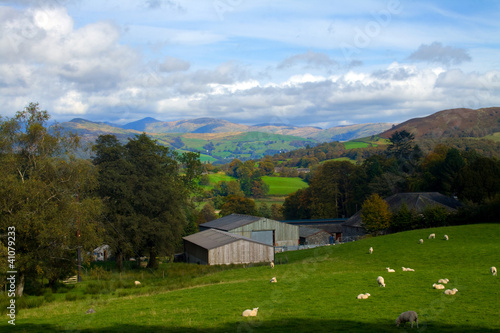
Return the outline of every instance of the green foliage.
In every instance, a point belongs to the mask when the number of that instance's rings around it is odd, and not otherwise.
[[[256,207],[255,202],[251,199],[240,196],[231,195],[226,197],[222,206],[219,214],[222,216],[233,214],[233,213],[238,214],[255,215],[256,211]]]
[[[65,277],[74,272],[77,248],[82,247],[84,253],[91,250],[101,241],[99,231],[102,206],[100,201],[93,196],[93,192],[97,185],[95,171],[91,164],[86,161],[75,159],[71,154],[78,144],[78,138],[68,134],[64,136],[58,126],[48,127],[49,113],[40,110],[38,104],[31,103],[24,111],[19,111],[14,118],[0,122],[0,166],[2,170],[0,177],[0,233],[6,235],[9,228],[15,228],[16,242],[16,267],[19,273],[17,290],[18,296],[23,296],[24,280],[33,280],[42,275],[48,278],[52,287],[58,279]],[[7,237],[0,240],[6,245]]]
[[[196,189],[196,180],[201,171],[201,165],[196,154],[190,153],[179,155],[149,138],[146,134],[141,134],[123,145],[112,135],[100,136],[96,142],[93,161],[99,171],[99,193],[106,202],[108,227],[108,242],[112,247],[120,267],[124,256],[128,254],[141,255],[149,255],[148,266],[153,268],[157,266],[156,258],[158,255],[173,254],[188,222],[186,216],[190,208],[189,201],[189,194]],[[179,173],[180,165],[184,166],[184,174]]]

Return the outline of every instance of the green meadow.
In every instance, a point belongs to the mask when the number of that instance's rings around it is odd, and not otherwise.
[[[500,281],[498,276],[492,276],[489,270],[491,266],[500,267],[500,224],[479,224],[418,230],[360,240],[355,242],[306,250],[285,252],[276,255],[274,270],[265,265],[211,267],[183,264],[162,264],[160,269],[153,273],[146,270],[123,273],[121,281],[117,273],[105,273],[99,280],[86,275],[84,282],[63,294],[57,294],[39,307],[19,310],[16,321],[16,332],[278,332],[410,332],[409,324],[404,328],[395,327],[394,321],[402,311],[413,310],[419,314],[419,329],[415,332],[500,332],[498,309],[500,294]],[[448,288],[458,288],[455,296],[444,295],[442,290],[434,290],[431,285],[441,278],[449,278]],[[243,318],[241,312],[259,306],[258,317]],[[0,325],[0,331],[10,330],[6,315]],[[385,278],[386,288],[379,287],[376,280],[379,275]],[[365,300],[355,299],[359,293],[370,293],[371,297]],[[402,272],[401,266],[413,268],[416,272]],[[141,280],[141,287],[135,287],[133,283],[136,278]],[[436,233],[436,239],[427,240],[429,233]],[[272,276],[277,277],[277,283],[268,283]],[[387,273],[386,267],[394,268],[396,273]],[[94,314],[84,313],[91,308],[96,309]],[[443,240],[444,233],[450,236],[448,241]],[[368,254],[369,246],[374,248],[373,254]],[[420,238],[425,239],[423,244],[417,243]]]
[[[269,191],[268,195],[273,196],[286,196],[297,191],[296,190],[308,187],[308,184],[298,177],[281,177],[263,176],[262,179],[265,183],[269,185]]]

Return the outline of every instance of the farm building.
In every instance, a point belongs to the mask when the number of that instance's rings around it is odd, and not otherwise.
[[[193,263],[213,265],[270,262],[274,260],[274,249],[272,245],[265,244],[242,236],[215,229],[210,229],[184,237],[184,250],[186,262]]]
[[[95,261],[107,261],[111,253],[110,250],[110,246],[108,245],[101,245],[93,250],[93,256]]]
[[[440,206],[451,212],[456,211],[461,204],[457,199],[443,195],[437,192],[412,192],[410,193],[401,193],[395,194],[384,199],[388,203],[390,211],[397,212],[404,203],[409,209],[420,213],[426,208],[432,206]],[[361,211],[358,211],[342,225],[343,241],[349,241],[354,240],[361,236],[365,236],[366,232],[362,224]]]
[[[331,219],[320,219],[298,220],[287,220],[281,221],[289,224],[296,225],[300,227],[308,227],[318,229],[320,229],[329,233],[331,237],[329,243],[341,242],[342,232],[342,224],[348,220],[344,218],[333,218]]]
[[[299,226],[299,245],[321,245],[330,244],[332,236],[327,232],[323,230],[309,227]]]
[[[215,229],[239,235],[265,244],[277,246],[296,246],[299,242],[299,227],[267,218],[238,214],[232,214],[203,224],[199,225],[200,231],[211,229]]]

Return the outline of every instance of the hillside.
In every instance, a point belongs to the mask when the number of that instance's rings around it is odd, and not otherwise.
[[[211,267],[178,263],[164,264],[155,272],[146,270],[117,273],[98,279],[85,274],[83,282],[65,294],[54,294],[56,299],[37,308],[22,309],[16,323],[27,331],[46,332],[74,331],[111,332],[137,331],[160,332],[234,332],[245,331],[268,332],[397,332],[410,331],[409,325],[397,328],[393,322],[402,311],[413,310],[419,314],[419,329],[431,332],[496,332],[500,330],[497,309],[500,286],[499,277],[490,275],[489,266],[500,266],[498,259],[500,224],[479,224],[418,230],[365,239],[350,243],[307,250],[285,252],[276,255],[276,267],[272,270],[267,266],[222,268]],[[449,278],[446,288],[457,288],[458,292],[453,297],[431,287],[439,278]],[[259,306],[258,316],[254,318],[241,318],[242,310]],[[386,288],[380,288],[375,279],[380,275],[385,278]],[[367,300],[355,299],[359,293],[371,293]],[[402,272],[401,266],[414,268],[416,272]],[[141,279],[141,287],[133,288],[134,279]],[[427,241],[427,234],[436,233],[436,239]],[[396,273],[388,273],[384,267],[396,268]],[[89,315],[84,313],[91,307],[97,312]],[[277,277],[277,283],[269,284],[269,278]],[[43,299],[45,296],[29,296],[28,299]],[[0,330],[8,325],[6,320],[0,323]],[[449,242],[442,239],[444,234],[451,236]],[[373,254],[368,254],[369,246],[374,248]],[[425,239],[424,244],[417,244],[420,238]]]
[[[181,151],[193,151],[200,152],[202,161],[206,161],[223,163],[234,158],[242,159],[258,159],[268,155],[289,151],[308,146],[314,146],[322,141],[331,141],[339,132],[342,138],[358,137],[365,134],[379,132],[382,125],[385,129],[391,126],[387,124],[366,124],[332,128],[325,130],[315,127],[306,126],[302,127],[283,124],[261,124],[253,126],[232,123],[224,120],[209,118],[202,118],[169,122],[163,122],[150,117],[118,127],[112,126],[108,123],[94,122],[78,118],[61,124],[65,130],[76,132],[82,137],[83,142],[92,143],[102,134],[114,134],[124,143],[130,138],[143,132],[147,133],[162,144]]]
[[[397,125],[379,135],[388,139],[395,131],[405,130],[414,134],[416,139],[426,138],[463,137],[484,137],[500,131],[500,107],[492,107],[474,110],[465,108],[444,110],[422,118],[414,118]]]

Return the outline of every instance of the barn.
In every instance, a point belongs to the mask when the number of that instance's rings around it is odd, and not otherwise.
[[[240,214],[233,214],[199,225],[199,230],[202,231],[210,229],[214,229],[239,235],[256,241],[273,246],[297,246],[299,243],[299,227],[267,218]]]
[[[299,226],[299,245],[321,245],[330,244],[332,237],[329,233],[321,229]]]
[[[274,249],[272,245],[265,244],[242,236],[215,229],[210,229],[183,237],[185,258],[187,262],[194,263],[212,265],[235,264],[269,262],[274,261]]]
[[[441,206],[449,212],[455,212],[461,204],[456,198],[449,197],[437,192],[411,192],[407,193],[401,193],[395,194],[384,199],[388,203],[390,211],[395,212],[404,204],[411,210],[418,212],[424,211],[426,207],[435,206]],[[361,216],[361,211],[359,211],[346,221],[342,226],[342,242],[351,241],[356,239],[365,235],[366,231],[363,226]]]

